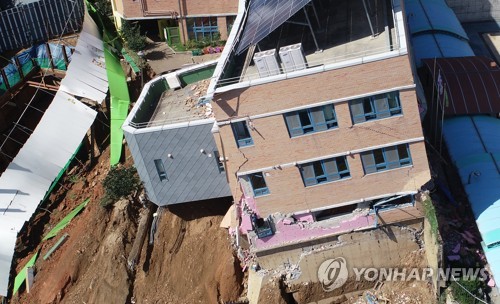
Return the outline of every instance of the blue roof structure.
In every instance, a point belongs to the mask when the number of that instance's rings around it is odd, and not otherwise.
[[[453,34],[468,41],[468,37],[452,9],[448,7],[444,1],[414,0],[406,0],[405,5],[408,18],[409,32],[414,35],[425,32],[437,32],[441,31],[449,34]]]
[[[457,169],[475,217],[478,228],[483,240],[482,245],[494,277],[500,278],[500,142],[499,137],[500,119],[489,116],[461,116],[444,120],[443,134],[450,156]]]
[[[461,57],[474,56],[474,52],[467,41],[455,37],[439,33],[434,34],[422,34],[411,38],[415,59],[418,66],[422,66],[422,59],[431,58]]]
[[[411,42],[414,50],[415,60],[418,67],[422,65],[421,59],[428,58],[459,57],[474,56],[474,53],[468,42],[468,36],[454,13],[447,5],[444,0],[405,0],[405,6]]]

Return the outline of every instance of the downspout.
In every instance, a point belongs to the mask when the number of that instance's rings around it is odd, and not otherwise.
[[[184,17],[183,16],[183,12],[181,4],[181,0],[178,0],[179,17],[178,15],[178,17],[180,22],[179,23],[180,32],[182,33],[182,37],[185,44],[187,42],[186,35],[187,29],[188,28],[184,29],[184,25],[182,21]]]

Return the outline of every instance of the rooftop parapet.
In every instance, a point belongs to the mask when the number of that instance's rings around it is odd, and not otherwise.
[[[203,96],[204,96],[216,65],[218,61],[213,61],[205,63],[191,66],[156,78],[145,84],[144,88],[132,110],[124,123],[125,128],[141,129],[183,123],[212,118],[213,114],[209,103],[204,102]]]
[[[407,46],[405,28],[400,0],[378,0],[368,6],[366,1],[327,1],[315,0],[308,3],[271,32],[254,44],[248,44],[249,27],[255,27],[253,35],[258,36],[259,27],[252,20],[252,4],[247,8],[242,23],[247,22],[238,29],[234,29],[225,47],[232,50],[224,53],[221,62],[224,66],[216,71],[216,81],[211,86],[212,90],[225,91],[235,87],[249,86],[324,71],[407,54]]]

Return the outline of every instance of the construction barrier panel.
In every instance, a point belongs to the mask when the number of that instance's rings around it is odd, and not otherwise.
[[[82,0],[40,0],[26,4],[21,4],[9,9],[0,12],[0,53],[8,50],[12,50],[32,45],[38,42],[45,41],[58,37],[63,34],[78,32],[82,26],[84,11],[84,4]]]

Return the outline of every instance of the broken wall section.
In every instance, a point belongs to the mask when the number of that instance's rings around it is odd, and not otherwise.
[[[307,299],[307,301],[317,301],[340,296],[344,294],[366,290],[372,288],[375,282],[356,281],[353,268],[409,268],[413,267],[422,268],[430,266],[434,269],[437,259],[427,259],[423,241],[424,225],[424,219],[407,222],[403,225],[389,225],[381,228],[363,232],[353,232],[320,240],[316,240],[302,246],[280,251],[274,250],[265,255],[257,255],[257,260],[261,269],[259,273],[267,277],[280,278],[284,281],[287,293],[292,294],[295,299]],[[318,269],[324,261],[340,257],[345,258],[348,271],[348,280],[344,285],[330,292],[325,292],[318,278]],[[437,252],[433,249],[429,253],[434,254]],[[263,281],[263,290],[267,285]]]

